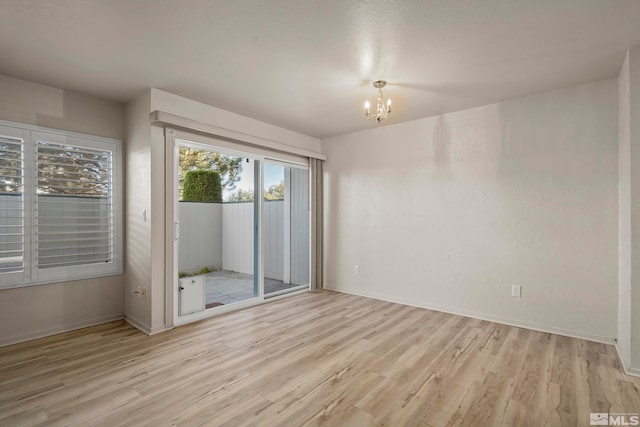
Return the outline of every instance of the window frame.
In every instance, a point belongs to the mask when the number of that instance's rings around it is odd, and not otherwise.
[[[22,272],[0,273],[0,290],[111,276],[122,274],[123,267],[122,252],[123,243],[122,210],[122,169],[122,144],[121,140],[62,130],[0,120],[0,135],[5,128],[23,136],[23,174],[24,232],[24,268]],[[112,238],[112,262],[103,264],[96,263],[81,265],[38,269],[36,263],[37,248],[36,229],[37,187],[37,167],[38,141],[47,141],[48,136],[51,142],[68,144],[72,146],[106,150],[111,152],[111,170]],[[6,136],[16,137],[13,133]]]

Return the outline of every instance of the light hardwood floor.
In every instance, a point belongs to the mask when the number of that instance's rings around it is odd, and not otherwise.
[[[149,337],[120,321],[7,347],[0,349],[0,425],[95,425],[99,426],[166,425],[234,425],[287,426],[318,425],[353,426],[380,425],[396,426],[589,425],[589,412],[640,412],[640,380],[621,373],[614,347],[366,298],[325,291],[319,294],[305,294],[199,322]]]

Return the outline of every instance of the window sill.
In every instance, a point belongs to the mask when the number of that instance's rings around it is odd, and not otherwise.
[[[30,282],[26,282],[15,284],[4,284],[0,285],[0,291],[13,289],[17,289],[30,287],[37,286],[57,284],[69,283],[86,280],[104,278],[122,275],[123,273],[122,269],[118,269],[120,270],[108,273],[93,274],[89,274],[80,276],[75,276],[72,278],[50,279],[38,281]]]

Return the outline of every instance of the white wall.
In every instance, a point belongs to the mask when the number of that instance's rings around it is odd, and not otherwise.
[[[27,287],[0,291],[0,345],[12,343],[120,318],[123,316],[123,276],[101,278]],[[124,134],[123,117],[123,108],[121,104],[85,95],[0,75],[0,119],[119,139],[123,139]]]
[[[151,133],[151,199],[150,203],[151,221],[151,286],[150,290],[151,304],[151,332],[154,333],[166,329],[165,317],[167,300],[166,299],[165,284],[166,271],[165,267],[166,255],[166,244],[164,238],[167,224],[165,212],[167,196],[165,192],[166,165],[165,144],[164,132],[162,128],[151,126]],[[153,104],[153,93],[150,100]]]
[[[626,235],[621,235],[620,274],[619,292],[620,296],[619,306],[620,314],[619,330],[621,339],[619,345],[623,359],[627,369],[640,376],[640,46],[629,49],[619,78],[620,86],[620,110],[621,114],[620,127],[620,158],[628,169],[620,174],[620,186],[624,195],[620,201],[620,221],[624,226]]]
[[[91,96],[0,75],[0,119],[5,120],[83,133],[122,140],[124,136],[123,113],[123,108],[122,104]]]
[[[619,99],[619,125],[618,129],[619,149],[618,155],[619,169],[619,214],[618,239],[618,346],[624,364],[628,366],[631,359],[631,199],[630,116],[629,54],[627,54],[618,79]]]
[[[324,139],[323,150],[329,157],[325,168],[325,284],[328,288],[610,342],[617,336],[617,233],[618,203],[617,80],[612,79],[435,117]],[[522,285],[522,298],[511,298],[511,285]],[[361,274],[354,274],[354,264],[360,264]]]
[[[636,374],[640,375],[640,47],[635,47],[629,50],[630,96],[630,126],[631,166],[632,199],[631,204],[632,230],[632,256],[631,315],[631,356],[630,367]]]
[[[129,322],[146,332],[151,332],[151,309],[150,305],[151,279],[151,220],[155,216],[151,209],[151,132],[149,122],[150,90],[146,90],[127,104],[125,110],[126,135],[127,143],[125,152],[126,164],[126,175],[125,182],[126,190],[125,217],[125,285],[124,289],[125,311],[125,316]],[[138,287],[144,287],[148,291],[146,296],[135,293]],[[146,211],[146,221],[142,215]]]

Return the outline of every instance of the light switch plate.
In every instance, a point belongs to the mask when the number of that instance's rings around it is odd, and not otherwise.
[[[515,285],[512,286],[511,295],[513,297],[521,297],[521,286]]]

